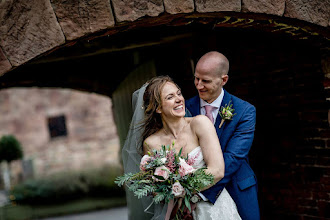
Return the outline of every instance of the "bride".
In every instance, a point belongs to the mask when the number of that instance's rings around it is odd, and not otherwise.
[[[145,154],[153,149],[159,150],[162,145],[169,145],[174,142],[174,149],[178,152],[182,147],[184,156],[194,159],[193,167],[197,168],[206,167],[206,172],[211,173],[214,177],[214,183],[220,181],[224,175],[224,161],[221,149],[214,126],[206,116],[201,115],[194,117],[185,117],[185,103],[180,88],[167,76],[160,76],[150,80],[147,85],[143,87],[144,92],[143,95],[143,105],[141,98],[141,90],[139,95],[140,97],[135,104],[138,109],[141,104],[144,111],[144,116],[137,116],[135,111],[133,118],[143,118],[143,125],[140,131],[143,141],[142,148],[137,151]],[[239,215],[235,204],[228,192],[224,189],[219,196],[215,204],[202,200],[197,203],[196,209],[193,212],[194,219],[217,219],[236,220],[241,219]],[[166,206],[159,205],[154,208],[153,219],[165,219],[165,214]],[[124,149],[126,156],[131,157],[132,149],[132,144],[125,143]],[[126,173],[128,159],[123,152],[124,166]],[[134,124],[128,136],[128,140],[134,137]],[[213,186],[211,185],[203,190]],[[198,194],[202,197],[204,195]]]

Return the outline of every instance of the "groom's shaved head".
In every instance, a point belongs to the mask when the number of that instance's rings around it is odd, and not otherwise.
[[[209,103],[211,103],[221,94],[222,88],[228,81],[229,61],[224,55],[220,53],[215,51],[211,51],[202,56],[198,62],[196,66],[195,73],[195,78],[194,82],[199,94],[199,97]]]
[[[215,74],[219,77],[225,75],[227,75],[229,71],[229,62],[227,58],[222,54],[216,51],[211,51],[202,56],[199,60],[197,64],[196,69],[198,68],[203,71],[211,72]]]

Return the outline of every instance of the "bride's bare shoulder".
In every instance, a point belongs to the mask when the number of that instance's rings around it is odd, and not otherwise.
[[[209,130],[210,129],[212,129],[213,125],[209,118],[203,115],[199,115],[197,116],[196,116],[191,119],[190,126],[193,132],[198,136],[202,133]]]
[[[158,132],[156,133],[151,135],[144,140],[143,145],[143,150],[144,152],[151,151],[153,149],[157,149],[159,144],[159,136]]]
[[[189,118],[191,126],[193,127],[203,125],[206,123],[207,124],[211,121],[204,115],[197,115],[197,116]]]

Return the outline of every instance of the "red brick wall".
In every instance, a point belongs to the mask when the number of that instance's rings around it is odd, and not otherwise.
[[[12,88],[0,90],[0,136],[10,134],[15,135],[17,139],[21,142],[24,153],[24,160],[33,160],[34,176],[44,176],[53,173],[71,170],[81,170],[91,168],[97,168],[106,165],[119,165],[120,162],[119,155],[120,146],[116,128],[113,119],[111,107],[112,103],[109,97],[69,89],[29,88]],[[54,138],[50,138],[47,121],[49,117],[59,116],[64,115],[66,119],[67,136],[63,136]],[[18,182],[18,177],[22,175],[21,160],[12,162],[13,183]]]
[[[257,109],[257,121],[254,145],[251,150],[250,159],[258,178],[260,203],[263,219],[323,219],[330,218],[330,163],[329,94],[329,76],[325,59],[318,47],[310,46],[308,41],[288,41],[278,39],[271,44],[261,42],[257,43],[252,40],[250,45],[237,45],[237,51],[229,51],[232,68],[230,74],[230,80],[226,87],[228,91],[254,104]],[[247,48],[244,50],[238,50],[243,46]],[[321,58],[325,64],[321,65]]]

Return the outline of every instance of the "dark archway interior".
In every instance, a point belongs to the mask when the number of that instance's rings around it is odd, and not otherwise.
[[[70,43],[63,47],[57,48],[18,67],[0,78],[0,88],[19,86],[27,87],[31,86],[50,87],[64,87],[111,95],[121,81],[126,77],[128,73],[147,60],[154,59],[157,63],[157,74],[169,74],[176,79],[185,81],[192,78],[191,59],[195,62],[206,52],[212,50],[219,50],[229,58],[231,63],[231,70],[237,69],[236,62],[248,62],[248,60],[237,56],[248,48],[254,48],[258,45],[265,45],[261,50],[266,50],[268,44],[276,48],[291,46],[291,42],[298,44],[300,43],[290,39],[290,34],[278,31],[271,33],[258,30],[221,27],[215,28],[213,23],[207,24],[195,24],[183,26],[165,26],[147,27],[123,31],[109,36],[86,38]],[[302,48],[306,45],[314,45],[317,49],[321,44],[314,38],[312,42],[307,40],[301,42]],[[252,63],[244,63],[244,68],[254,65]],[[264,55],[264,51],[260,51],[259,57]]]
[[[292,40],[288,35],[267,33],[256,31],[230,28],[190,27],[156,27],[129,31],[88,41],[83,40],[70,47],[62,48],[46,56],[38,58],[29,63],[18,68],[0,78],[1,87],[25,86],[66,87],[100,93],[110,96],[120,82],[135,68],[146,61],[154,59],[158,75],[169,74],[182,88],[184,96],[188,98],[196,94],[193,82],[193,66],[201,55],[210,50],[217,50],[226,55],[230,62],[230,81],[224,88],[231,93],[255,105],[257,110],[257,121],[255,139],[250,155],[250,161],[258,177],[261,212],[264,219],[297,218],[300,213],[305,213],[309,216],[329,216],[329,203],[321,203],[325,200],[316,197],[326,195],[326,189],[320,183],[328,171],[321,167],[326,164],[325,136],[329,135],[327,118],[328,108],[322,83],[324,75],[321,69],[321,51],[314,43],[307,40]],[[317,205],[309,205],[317,201]]]

